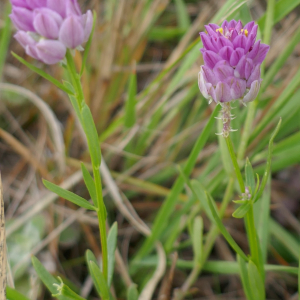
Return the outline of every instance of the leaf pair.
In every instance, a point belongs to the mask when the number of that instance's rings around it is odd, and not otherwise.
[[[109,290],[112,281],[115,261],[115,254],[117,239],[117,223],[115,222],[111,228],[109,232],[107,240],[108,252],[108,280],[106,281],[102,272],[99,266],[96,258],[93,253],[89,250],[86,251],[86,259],[90,273],[94,283],[94,285],[100,297],[104,300],[109,300],[111,297]]]

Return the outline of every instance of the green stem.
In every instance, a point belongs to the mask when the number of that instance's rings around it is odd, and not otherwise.
[[[231,140],[230,135],[229,136],[225,138],[226,142],[232,161],[237,178],[240,186],[241,193],[243,193],[245,192],[245,188],[243,178],[241,174],[240,170],[235,153],[234,152],[233,145]]]
[[[93,159],[92,161],[93,169],[93,174],[95,182],[96,193],[97,199],[97,214],[99,226],[101,244],[102,254],[102,258],[103,274],[106,281],[108,277],[108,252],[107,247],[106,226],[105,222],[106,218],[106,209],[103,202],[102,185],[99,169],[99,166],[94,165]],[[79,74],[77,73],[75,64],[72,55],[68,49],[66,56],[67,62],[67,68],[73,85],[76,93],[76,98],[80,111],[81,111],[84,104],[84,96],[81,83]],[[81,116],[78,116],[79,120],[82,120]],[[92,149],[89,149],[90,154]]]
[[[96,192],[97,196],[98,208],[97,214],[99,226],[102,252],[103,273],[106,280],[107,282],[108,276],[108,252],[107,247],[106,226],[105,222],[106,218],[106,211],[103,200],[102,189],[101,176],[100,178],[99,168],[93,168],[93,173],[95,180]]]

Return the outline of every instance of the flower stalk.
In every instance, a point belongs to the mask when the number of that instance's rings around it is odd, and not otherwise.
[[[92,149],[88,142],[89,147],[89,151],[91,154],[91,160],[93,168],[93,175],[94,177],[97,201],[95,205],[97,209],[97,214],[99,226],[101,244],[102,254],[102,269],[104,277],[107,281],[108,275],[108,253],[107,246],[106,223],[105,225],[106,217],[106,210],[103,199],[102,188],[102,184],[100,174],[100,164],[97,160],[93,159],[92,152],[96,149]],[[82,110],[85,104],[83,91],[80,79],[80,75],[77,73],[75,64],[71,52],[67,50],[66,56],[68,73],[70,77],[75,90],[75,98],[76,98],[80,113],[82,113]],[[85,127],[83,123],[83,115],[78,116],[82,126]],[[100,156],[101,156],[101,150],[99,144],[95,146],[99,149]],[[85,130],[88,139],[89,132]],[[102,159],[99,157],[99,161]],[[93,137],[90,138],[93,139]]]

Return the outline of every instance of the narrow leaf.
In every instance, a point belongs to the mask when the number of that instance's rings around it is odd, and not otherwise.
[[[6,289],[6,293],[7,299],[12,300],[29,300],[29,299],[14,289],[10,287],[7,287]]]
[[[95,183],[90,173],[87,169],[84,163],[81,163],[81,168],[83,176],[84,181],[87,188],[89,192],[91,198],[95,206],[97,207],[98,203],[97,202],[97,197]]]
[[[96,278],[93,276],[95,276],[91,269],[91,267],[90,263],[93,262],[99,267],[98,264],[97,260],[92,251],[91,250],[87,250],[86,253],[86,260],[89,270],[89,272],[92,278],[93,282],[96,282]],[[99,296],[101,295],[101,291],[98,285],[95,284],[95,287]]]
[[[247,261],[248,261],[248,258],[247,257],[242,250],[236,243],[229,233],[226,229],[218,215],[215,209],[213,203],[213,199],[212,201],[211,196],[206,193],[206,198],[216,224],[223,235],[224,237],[236,253],[240,255],[241,257]]]
[[[255,264],[250,260],[248,264],[248,275],[251,288],[250,291],[251,291],[252,299],[259,300],[265,300],[265,292],[264,283],[258,270]]]
[[[117,222],[114,222],[113,226],[110,228],[107,239],[108,260],[108,287],[109,285],[110,287],[113,276],[115,260],[115,253],[117,242],[117,235],[118,229]]]
[[[180,176],[179,176],[172,187],[170,192],[165,200],[156,217],[152,229],[152,233],[147,239],[138,253],[135,259],[139,260],[142,257],[151,251],[153,247],[155,242],[161,235],[164,231],[169,220],[169,218],[172,214],[174,210],[178,197],[182,190],[184,186],[184,179]],[[215,118],[219,111],[219,107],[216,107],[212,113],[206,125],[202,131],[193,148],[185,165],[183,170],[186,176],[189,177],[200,153],[204,146],[210,134],[215,122]]]
[[[243,204],[239,207],[233,212],[232,216],[236,218],[243,218],[246,214],[250,208],[251,206],[251,202],[248,200],[247,202]]]
[[[200,265],[202,261],[203,245],[203,220],[201,217],[197,216],[196,216],[194,220],[192,234],[193,250],[194,256],[194,260],[196,264]]]
[[[247,268],[245,260],[238,255],[237,256],[237,260],[239,265],[239,269],[240,275],[242,281],[243,289],[248,300],[254,300],[256,299],[252,299],[251,288],[251,286],[249,280],[248,271],[247,273]]]
[[[136,284],[133,284],[128,288],[127,293],[127,300],[138,300],[138,296],[139,296]]]
[[[256,195],[254,201],[255,202],[260,198],[263,192],[269,176],[271,169],[271,162],[273,147],[273,142],[279,130],[282,120],[280,119],[276,127],[271,136],[269,143],[268,155],[267,160],[265,171],[262,180],[262,182],[257,194]]]
[[[178,23],[180,28],[182,29],[186,29],[189,28],[190,24],[190,18],[187,9],[187,7],[184,0],[175,0],[176,10]]]
[[[12,51],[12,55],[18,60],[25,65],[34,72],[38,74],[44,78],[52,83],[60,89],[70,95],[74,94],[73,93],[72,91],[67,88],[61,83],[57,80],[42,70],[29,63],[25,60],[13,52]]]
[[[77,205],[86,209],[93,210],[95,211],[97,209],[92,205],[88,202],[88,201],[81,197],[56,185],[46,180],[43,180],[43,182],[46,188],[55,193],[61,197]]]
[[[125,105],[125,112],[124,123],[125,127],[130,128],[135,124],[136,120],[136,114],[135,107],[136,103],[137,85],[137,80],[136,73],[132,73],[130,76],[129,81],[128,94]]]
[[[90,261],[89,264],[93,281],[97,291],[100,291],[100,295],[99,295],[102,299],[103,300],[110,300],[109,289],[103,274],[100,270],[99,268],[94,261]]]
[[[88,144],[89,150],[91,157],[92,163],[94,168],[98,168],[100,167],[101,159],[101,152],[99,143],[98,139],[98,135],[93,118],[91,112],[89,108],[85,103],[84,105],[81,112],[83,125],[85,133],[87,137]]]
[[[52,294],[56,294],[57,292],[57,290],[55,286],[59,284],[59,281],[52,276],[45,268],[37,258],[33,256],[32,259],[32,263],[34,268],[38,275],[38,276],[42,281],[51,293]],[[61,295],[57,297],[60,300],[71,300],[66,297]]]
[[[246,186],[251,188],[251,193],[254,193],[255,189],[255,177],[253,169],[251,164],[248,158],[247,157],[245,168]]]

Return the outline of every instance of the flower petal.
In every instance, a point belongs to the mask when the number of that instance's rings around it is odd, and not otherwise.
[[[206,51],[203,55],[203,57],[205,65],[212,69],[213,69],[217,62],[221,60],[221,57],[217,54],[212,51],[208,51],[210,50]]]
[[[82,25],[78,18],[75,16],[71,16],[64,20],[64,21],[60,29],[59,36],[59,41],[63,43],[67,48],[73,49],[79,46],[83,43],[84,39],[84,30]]]
[[[49,65],[54,64],[62,60],[65,56],[66,52],[66,48],[63,43],[59,42],[60,41],[48,40],[42,40],[36,45],[37,53],[38,55],[40,60]]]
[[[246,103],[253,101],[257,96],[259,92],[260,86],[260,80],[256,80],[252,82],[249,92],[246,94],[242,100],[245,104]]]

